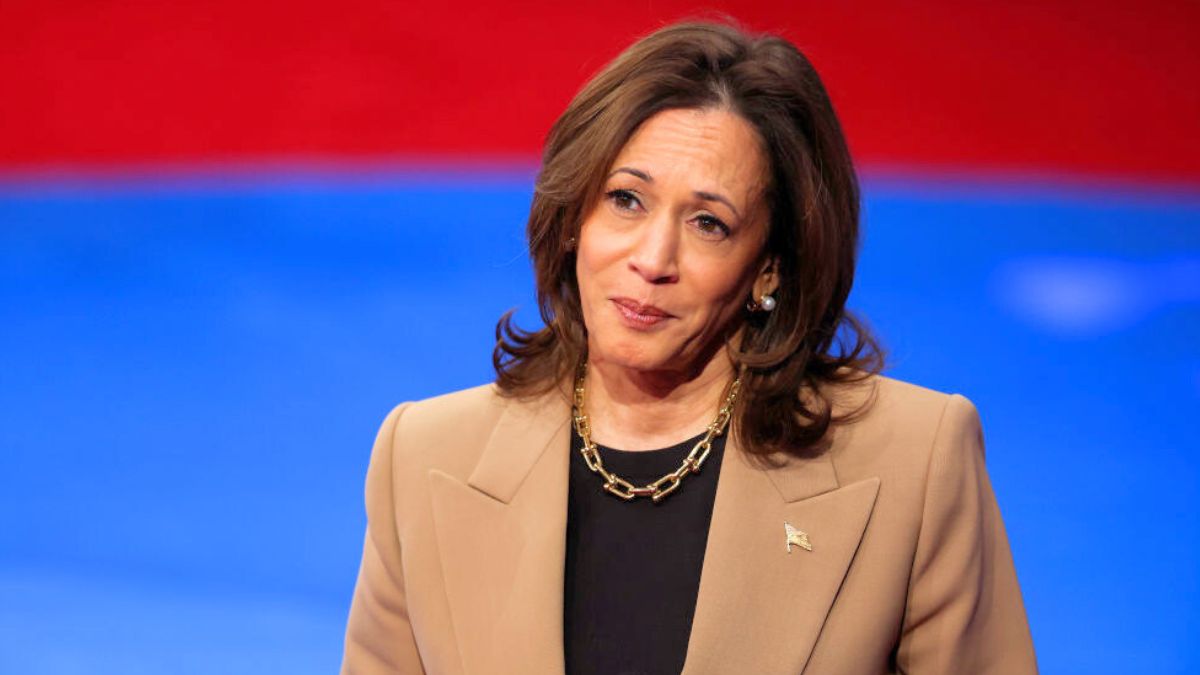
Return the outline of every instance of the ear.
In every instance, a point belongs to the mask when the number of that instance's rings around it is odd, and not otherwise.
[[[778,258],[772,256],[767,258],[762,264],[752,287],[752,298],[756,300],[766,295],[774,293],[779,288],[778,263]]]

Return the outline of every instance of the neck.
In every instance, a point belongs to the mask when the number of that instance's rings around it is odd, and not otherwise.
[[[586,384],[586,410],[592,429],[592,440],[596,443],[624,450],[648,450],[670,446],[701,433],[716,416],[734,376],[734,367],[722,350],[700,368],[690,371],[638,371],[602,361],[589,362]]]

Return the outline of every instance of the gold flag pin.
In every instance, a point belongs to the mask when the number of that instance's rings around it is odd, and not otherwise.
[[[793,545],[797,546],[807,551],[812,551],[812,547],[807,534],[800,530],[785,522],[785,530],[787,551],[790,555]]]

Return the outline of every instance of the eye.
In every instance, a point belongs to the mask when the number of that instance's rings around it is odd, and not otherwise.
[[[633,212],[637,211],[642,204],[635,193],[629,190],[621,189],[614,189],[606,193],[606,197],[619,211]]]
[[[728,237],[731,231],[729,227],[722,221],[714,216],[706,214],[701,214],[695,218],[697,227],[704,235],[722,239]]]

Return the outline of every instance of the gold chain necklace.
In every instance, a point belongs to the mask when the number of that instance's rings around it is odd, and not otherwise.
[[[584,406],[586,362],[580,365],[575,382],[573,413],[574,428],[583,441],[581,453],[589,469],[604,479],[603,489],[627,501],[640,497],[650,497],[655,504],[677,489],[685,475],[699,473],[701,466],[711,451],[713,440],[724,432],[730,419],[740,386],[740,377],[734,379],[724,402],[715,419],[707,428],[705,435],[692,449],[679,468],[642,487],[637,487],[619,476],[606,470],[597,447],[591,440],[590,424]]]

